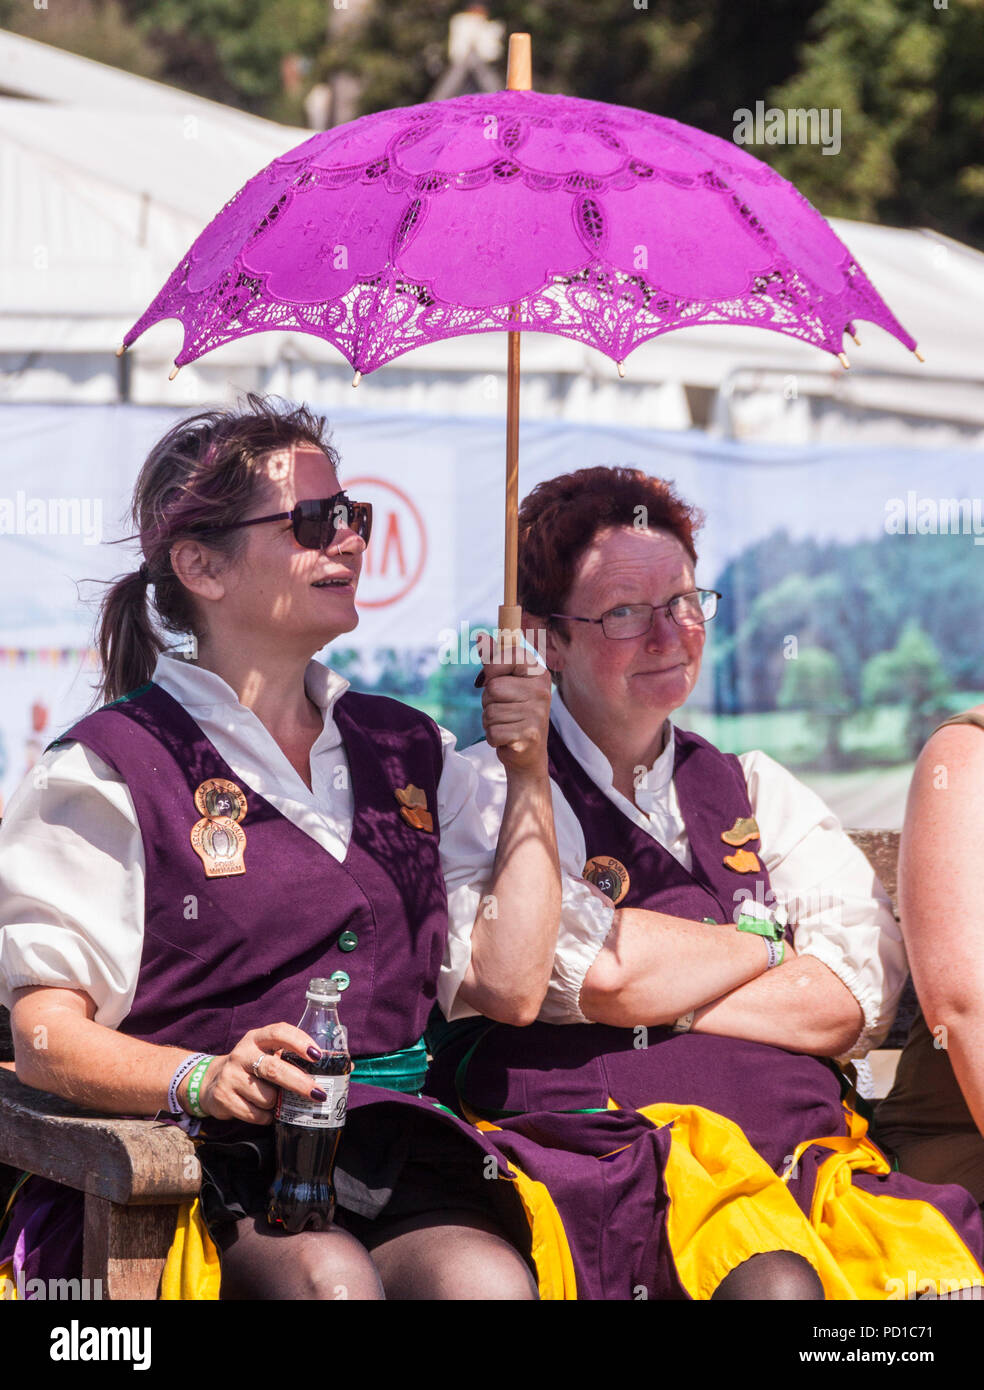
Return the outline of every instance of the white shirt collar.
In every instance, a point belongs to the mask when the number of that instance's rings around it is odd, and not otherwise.
[[[152,679],[190,711],[199,710],[209,713],[218,706],[230,707],[251,718],[255,717],[251,711],[241,704],[235,691],[217,674],[188,661],[161,653],[158,658]],[[325,732],[335,734],[335,743],[341,738],[336,733],[332,712],[335,702],[349,688],[350,682],[318,660],[312,659],[305,670],[305,689],[308,696],[324,714]]]
[[[551,721],[570,751],[599,788],[607,792],[614,788],[612,767],[608,759],[586,734],[565,706],[559,691],[555,687],[551,702]],[[668,718],[666,724],[667,733],[665,745],[636,792],[636,801],[640,808],[648,811],[653,801],[665,796],[671,784],[674,765],[674,726]]]

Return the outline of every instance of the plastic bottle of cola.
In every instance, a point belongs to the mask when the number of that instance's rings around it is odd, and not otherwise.
[[[299,1025],[322,1050],[318,1062],[286,1051],[282,1058],[310,1076],[312,1085],[327,1093],[326,1101],[318,1102],[284,1089],[280,1092],[276,1112],[276,1176],[269,1192],[268,1221],[292,1234],[307,1229],[322,1230],[332,1225],[336,1198],[332,1176],[340,1137],[345,1122],[351,1060],[346,1031],[338,1018],[339,991],[332,979],[312,978],[306,994],[307,1003]]]

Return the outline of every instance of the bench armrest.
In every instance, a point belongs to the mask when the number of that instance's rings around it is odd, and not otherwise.
[[[112,1117],[85,1110],[64,1099],[25,1086],[8,1070],[0,1067],[0,1161],[121,1205],[174,1204],[198,1194],[201,1175],[192,1140],[178,1126],[153,1120]]]

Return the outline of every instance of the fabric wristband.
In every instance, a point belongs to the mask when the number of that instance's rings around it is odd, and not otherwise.
[[[207,1055],[200,1059],[191,1074],[188,1085],[187,1102],[189,1112],[198,1119],[206,1118],[206,1113],[199,1104],[199,1093],[204,1076],[215,1057]]]
[[[168,1112],[172,1114],[181,1115],[185,1112],[177,1100],[177,1089],[184,1077],[199,1063],[205,1058],[207,1054],[198,1053],[189,1055],[179,1065],[171,1079],[168,1089],[167,1106]]]
[[[751,933],[773,941],[777,941],[783,938],[783,927],[772,917],[768,920],[741,914],[736,925],[736,930]]]
[[[768,961],[767,970],[782,963],[785,955],[785,941],[781,939],[777,941],[768,939],[765,942],[768,954]]]

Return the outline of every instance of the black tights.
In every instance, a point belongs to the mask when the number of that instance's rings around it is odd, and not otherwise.
[[[491,1223],[474,1213],[449,1210],[390,1223],[369,1250],[349,1233],[337,1227],[324,1232],[307,1231],[290,1236],[269,1226],[264,1216],[246,1218],[215,1234],[222,1258],[221,1299],[326,1300],[537,1300],[537,1288],[524,1260]]]
[[[247,1218],[216,1234],[222,1254],[221,1299],[312,1300],[536,1300],[537,1290],[526,1263],[494,1227],[473,1212],[430,1213],[390,1225],[369,1249],[341,1228],[289,1236],[269,1226],[264,1217]],[[825,1294],[817,1274],[805,1259],[789,1251],[755,1255],[731,1271],[716,1289],[711,1301],[746,1300],[823,1300]]]
[[[722,1281],[712,1296],[711,1301],[745,1300],[795,1301],[822,1301],[825,1296],[822,1284],[814,1269],[805,1258],[786,1250],[754,1255],[731,1271]]]

